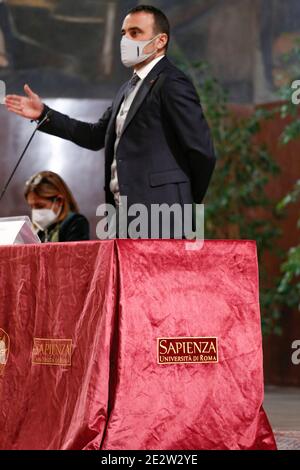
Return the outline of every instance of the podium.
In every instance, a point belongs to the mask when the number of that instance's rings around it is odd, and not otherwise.
[[[0,445],[1,449],[178,450],[276,450],[273,433],[262,406],[263,394],[262,344],[259,305],[256,245],[251,241],[205,241],[201,250],[187,250],[184,240],[109,240],[92,242],[56,243],[0,247],[0,339],[3,359],[0,374]]]

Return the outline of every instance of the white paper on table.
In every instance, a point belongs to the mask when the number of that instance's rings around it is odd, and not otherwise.
[[[28,216],[20,216],[16,217],[0,218],[0,245],[32,244],[41,243],[41,241],[38,236]]]
[[[21,229],[25,222],[21,220],[22,221],[14,221],[6,222],[4,221],[0,223],[0,245],[9,245],[14,244],[15,241]]]

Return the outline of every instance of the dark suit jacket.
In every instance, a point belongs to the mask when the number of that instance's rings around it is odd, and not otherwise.
[[[148,207],[154,203],[182,204],[195,202],[200,203],[205,195],[215,164],[215,157],[210,132],[201,107],[198,96],[193,85],[186,75],[164,57],[153,68],[143,82],[129,110],[117,150],[117,168],[120,193],[128,197],[128,204],[143,203]],[[115,127],[115,120],[124,96],[126,82],[121,88],[112,104],[97,123],[88,123],[75,120],[53,110],[47,123],[41,126],[40,130],[69,140],[83,147],[97,151],[105,146],[105,180],[106,202],[114,204],[113,196],[109,189],[112,162],[114,157]],[[42,118],[49,109],[46,106]]]
[[[59,223],[59,242],[83,241],[90,239],[89,234],[89,223],[85,216],[78,213],[73,213],[71,212],[64,221]],[[45,231],[39,231],[38,235],[42,242],[46,241],[45,240]],[[54,230],[57,224],[56,223],[49,226],[47,230],[49,234]]]

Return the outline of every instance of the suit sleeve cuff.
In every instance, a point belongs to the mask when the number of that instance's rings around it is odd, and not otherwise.
[[[39,118],[31,120],[31,122],[36,122],[38,124],[43,120],[47,113],[50,109],[47,105],[44,104],[43,110],[40,116],[39,117]]]

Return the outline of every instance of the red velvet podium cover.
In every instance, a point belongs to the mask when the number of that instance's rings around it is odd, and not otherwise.
[[[184,241],[119,240],[115,241],[70,243],[0,247],[0,449],[173,449],[276,449],[274,437],[262,406],[263,394],[262,351],[258,291],[258,275],[255,243],[250,241],[206,241],[202,250],[188,251]]]

